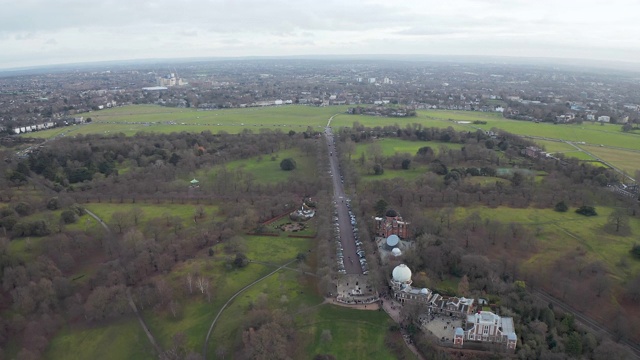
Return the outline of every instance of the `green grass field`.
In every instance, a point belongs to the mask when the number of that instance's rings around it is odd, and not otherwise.
[[[403,128],[409,124],[421,124],[425,127],[446,128],[451,127],[455,130],[459,131],[468,130],[466,126],[457,123],[446,118],[441,118],[431,117],[422,112],[418,112],[418,116],[414,117],[400,118],[393,118],[376,116],[362,115],[356,115],[342,114],[335,116],[331,123],[332,128],[348,127],[352,127],[355,122],[357,122],[365,126],[372,127],[381,127],[393,125],[396,125]]]
[[[309,180],[315,178],[317,170],[316,158],[315,154],[308,155],[297,149],[285,149],[277,152],[268,156],[260,156],[247,159],[231,161],[222,166],[230,170],[240,169],[251,174],[257,182],[271,184],[286,181],[294,177]],[[206,181],[215,181],[215,174],[219,171],[220,167],[214,167],[214,168],[199,172],[195,176],[201,180],[201,186],[206,186],[202,179]],[[296,164],[296,169],[289,171],[285,171],[280,168],[280,162],[286,158],[291,158],[295,160]]]
[[[266,307],[280,309],[294,316],[300,308],[307,308],[322,303],[323,299],[315,294],[305,281],[301,280],[298,272],[292,270],[284,269],[248,289],[235,299],[231,305],[227,307],[219,319],[214,330],[208,352],[213,355],[220,346],[229,349],[236,346],[242,330],[243,320],[252,303],[256,303],[259,298],[266,298]],[[290,265],[295,268],[295,264]]]
[[[426,146],[430,146],[437,154],[441,147],[455,149],[459,149],[464,145],[453,143],[448,143],[433,141],[411,141],[394,138],[384,138],[371,143],[360,143],[356,144],[356,149],[352,157],[352,161],[359,167],[361,179],[365,181],[386,180],[396,178],[402,178],[411,181],[416,179],[427,171],[427,166],[412,162],[410,168],[405,170],[398,166],[395,170],[389,164],[385,165],[384,173],[380,175],[374,175],[372,169],[360,167],[358,161],[364,153],[365,158],[370,158],[370,150],[373,145],[379,145],[384,156],[389,157],[397,154],[409,154],[408,158],[412,159],[420,148]]]
[[[67,326],[54,337],[48,347],[44,357],[48,359],[67,359],[71,360],[100,359],[108,360],[115,359],[126,359],[145,360],[158,358],[153,353],[153,349],[139,323],[135,317],[130,317],[113,323],[96,325],[95,327]]]
[[[184,283],[187,273],[204,275],[210,279],[214,294],[211,303],[207,302],[201,295],[186,295],[182,301],[182,315],[175,319],[171,313],[159,313],[152,311],[145,311],[144,316],[152,332],[162,346],[169,346],[173,335],[178,332],[184,332],[190,347],[200,351],[211,322],[224,303],[238,290],[272,271],[274,267],[254,263],[250,263],[246,268],[235,270],[228,270],[225,266],[225,255],[216,255],[215,258],[200,258],[188,261],[172,271],[166,278],[179,289],[180,293],[184,292]],[[247,249],[246,254],[248,258],[252,260],[277,264],[283,264],[295,258],[298,253],[305,253],[311,248],[311,239],[284,238],[263,236],[247,236],[244,241]],[[213,248],[216,254],[223,254],[223,246],[221,244]],[[296,293],[286,295],[291,299],[295,299]],[[233,317],[238,326],[240,318]],[[238,329],[226,329],[231,332]]]
[[[616,149],[592,146],[587,146],[581,145],[585,150],[611,163],[622,170],[627,172],[630,176],[634,176],[635,171],[640,170],[640,153],[636,152],[632,152]]]
[[[537,227],[542,229],[537,239],[538,243],[528,259],[522,264],[523,268],[531,270],[543,267],[547,267],[559,258],[578,247],[582,248],[588,252],[587,257],[591,260],[598,260],[605,264],[612,275],[620,280],[624,280],[640,272],[640,262],[634,259],[630,253],[630,249],[637,241],[637,237],[640,232],[640,219],[630,218],[631,234],[626,236],[613,235],[603,230],[613,209],[606,207],[597,207],[598,216],[592,217],[586,217],[575,213],[575,208],[571,208],[567,213],[560,213],[550,209],[537,209],[533,208],[519,209],[504,207],[493,208],[479,207],[472,208],[456,208],[455,216],[457,220],[463,220],[472,213],[477,211],[483,219],[496,219],[504,224],[515,223],[521,224],[535,232]],[[628,266],[624,267],[619,266],[621,259],[625,259]]]
[[[315,313],[301,322],[300,329],[307,332],[314,340],[307,348],[310,358],[317,354],[332,354],[339,359],[390,359],[395,358],[384,345],[384,339],[389,327],[393,322],[386,313],[379,311],[359,311],[328,304],[319,307]],[[321,335],[323,330],[330,330],[333,339],[329,342],[322,342]]]
[[[264,129],[303,132],[309,125],[315,128],[324,127],[331,116],[337,113],[344,112],[347,107],[316,107],[296,105],[274,107],[229,109],[210,111],[200,111],[193,109],[170,108],[154,105],[132,105],[128,106],[81,114],[77,116],[92,117],[92,123],[63,128],[70,129],[70,135],[93,133],[97,134],[122,133],[132,135],[138,132],[151,132],[166,133],[186,131],[191,132],[199,132],[208,130],[214,133],[225,131],[229,133],[238,133],[247,129],[257,133]],[[50,138],[60,134],[63,130],[58,128],[24,135],[29,137]]]
[[[166,348],[171,345],[172,337],[179,332],[183,332],[186,337],[188,347],[198,352],[202,349],[205,337],[212,320],[225,302],[238,290],[272,271],[270,267],[258,264],[250,264],[241,270],[227,270],[224,265],[224,261],[204,258],[190,261],[166,276],[171,282],[179,295],[185,292],[185,279],[188,272],[194,274],[198,273],[210,279],[210,283],[213,290],[213,297],[210,303],[194,288],[194,295],[184,295],[180,301],[180,316],[174,317],[170,312],[159,312],[148,309],[143,312],[143,317],[162,348]]]
[[[184,224],[191,224],[196,209],[198,205],[188,204],[161,204],[131,203],[90,203],[82,205],[97,215],[108,224],[114,212],[129,212],[136,208],[142,210],[141,222],[138,226],[143,226],[151,219],[166,216],[164,215],[177,216],[184,220]],[[218,209],[216,206],[206,205],[202,205],[208,217],[217,213]]]
[[[363,152],[366,156],[370,153],[369,150],[373,144],[377,144],[381,147],[383,155],[388,157],[398,153],[400,154],[407,153],[412,157],[416,155],[417,151],[421,148],[427,146],[431,147],[436,154],[441,147],[453,149],[460,149],[464,146],[462,144],[441,142],[437,141],[410,141],[397,138],[385,138],[369,143],[360,143],[356,144],[356,151],[352,157],[352,161],[360,157]]]
[[[149,132],[166,133],[186,131],[191,132],[200,132],[204,131],[238,133],[247,129],[257,133],[266,129],[287,132],[291,130],[298,132],[305,131],[308,125],[318,129],[324,127],[331,116],[337,114],[332,122],[332,128],[351,127],[355,122],[372,127],[390,125],[396,125],[403,127],[409,124],[419,123],[426,127],[452,128],[459,131],[474,131],[478,128],[488,130],[494,127],[517,134],[565,140],[590,144],[640,150],[640,134],[622,132],[620,125],[608,124],[603,125],[591,123],[558,125],[506,119],[499,113],[489,113],[465,111],[423,110],[418,111],[418,116],[409,118],[390,118],[360,115],[348,115],[344,113],[348,106],[324,107],[316,107],[295,105],[275,107],[230,109],[207,111],[192,109],[169,108],[155,105],[134,105],[87,113],[78,115],[92,118],[92,123],[31,133],[24,135],[28,137],[51,138],[62,135],[71,136],[79,134],[102,134],[123,133],[127,135],[133,135],[139,132]],[[603,159],[615,165],[621,160],[620,166],[626,170],[634,166],[626,164],[627,159],[638,159],[637,153],[617,153],[610,151],[601,154]],[[534,140],[546,147],[549,152],[563,152],[571,150],[565,144],[542,140]],[[566,156],[575,156],[583,160],[591,160],[587,155],[572,151]],[[458,122],[471,122],[475,120],[486,121],[487,125],[463,124]]]
[[[576,151],[576,148],[573,146],[564,142],[556,141],[539,140],[535,140],[536,143],[544,147],[545,151],[552,153],[562,153]]]

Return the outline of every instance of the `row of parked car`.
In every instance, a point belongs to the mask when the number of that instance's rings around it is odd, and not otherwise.
[[[362,269],[363,274],[367,275],[369,272],[368,264],[367,264],[365,252],[363,248],[363,243],[360,241],[356,218],[352,210],[349,198],[345,200],[348,211],[355,241],[356,249],[356,253],[359,259],[358,260]]]
[[[335,234],[336,254],[338,270],[338,273],[342,274],[346,274],[346,271],[344,263],[344,257],[342,244],[340,238],[340,229],[338,216],[337,207],[334,211]],[[334,205],[336,205],[334,201]]]

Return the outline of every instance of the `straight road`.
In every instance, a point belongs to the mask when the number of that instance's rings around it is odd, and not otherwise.
[[[356,247],[354,233],[354,228],[351,223],[349,212],[347,198],[345,194],[341,170],[339,166],[338,157],[334,143],[334,136],[330,124],[333,117],[332,115],[325,129],[325,137],[327,142],[329,154],[331,172],[334,192],[333,196],[336,206],[338,220],[338,224],[340,231],[340,240],[343,248],[344,262],[345,270],[347,274],[361,274],[363,273],[359,258],[356,252]]]

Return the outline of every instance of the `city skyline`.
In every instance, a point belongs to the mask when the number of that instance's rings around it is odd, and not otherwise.
[[[576,59],[635,63],[640,54],[640,47],[636,40],[640,34],[640,26],[634,25],[634,15],[640,11],[640,4],[632,1],[615,0],[604,3],[596,1],[539,1],[534,4],[526,1],[508,1],[468,0],[443,3],[434,1],[409,1],[398,5],[383,1],[369,0],[343,2],[331,1],[319,3],[309,0],[294,1],[246,1],[190,0],[179,4],[164,0],[141,2],[127,2],[120,0],[91,3],[74,0],[56,1],[34,0],[25,2],[4,4],[0,19],[0,69],[87,62],[150,59],[265,56],[376,55],[485,56],[537,58]]]

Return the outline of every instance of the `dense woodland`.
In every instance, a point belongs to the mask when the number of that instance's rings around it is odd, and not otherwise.
[[[229,267],[246,265],[239,234],[255,228],[258,223],[286,211],[288,204],[299,202],[304,196],[314,196],[320,208],[330,208],[329,180],[325,170],[322,176],[272,184],[256,181],[255,174],[223,164],[255,156],[278,165],[276,151],[295,148],[317,159],[318,170],[324,170],[328,161],[323,141],[310,131],[301,134],[266,131],[233,135],[204,133],[140,134],[130,138],[122,136],[80,136],[50,142],[25,159],[2,162],[0,184],[0,265],[2,284],[0,303],[0,348],[19,347],[18,359],[40,359],[51,337],[66,323],[104,324],[130,314],[128,292],[140,308],[179,314],[181,299],[192,296],[210,297],[216,291],[196,277],[178,288],[153,276],[167,273],[178,264],[222,241],[231,258]],[[357,189],[353,205],[359,216],[362,239],[370,238],[369,217],[391,206],[412,222],[417,245],[404,259],[415,272],[414,283],[430,287],[449,276],[462,277],[457,294],[488,297],[498,306],[502,314],[514,316],[520,338],[517,356],[522,359],[625,358],[626,350],[617,343],[594,336],[576,325],[572,317],[536,300],[526,291],[530,287],[567,289],[563,297],[589,302],[615,290],[622,300],[637,302],[640,298],[640,276],[622,285],[612,285],[602,264],[587,262],[581,251],[538,274],[522,273],[517,264],[536,246],[534,229],[473,214],[462,221],[453,218],[454,208],[472,205],[553,208],[561,202],[573,208],[584,205],[613,205],[627,209],[619,218],[639,216],[636,201],[615,198],[605,185],[617,181],[614,172],[572,160],[525,159],[519,151],[531,143],[504,132],[492,137],[482,132],[468,132],[412,126],[368,129],[358,125],[341,131],[339,146],[346,182]],[[220,350],[234,353],[237,358],[300,358],[305,335],[292,330],[292,319],[278,312],[277,308],[258,301],[249,310],[236,349]],[[186,226],[181,218],[168,214],[141,222],[146,215],[139,209],[115,213],[107,220],[112,232],[107,234],[103,229],[69,230],[67,226],[86,216],[81,205],[86,202],[169,202],[193,204],[196,227]],[[320,212],[316,253],[311,261],[318,276],[317,287],[322,294],[334,291],[330,220],[328,212]],[[384,155],[375,147],[365,156],[354,158],[355,144],[372,142],[381,137],[397,137],[426,144],[415,154]],[[361,170],[377,166],[388,169],[423,166],[427,169],[415,182],[401,179],[363,181]],[[458,356],[438,349],[432,340],[416,331],[413,339],[428,359],[444,359]],[[173,346],[162,353],[164,359],[199,358],[194,349],[186,348],[182,334],[175,334]],[[11,240],[38,238],[40,252],[27,257],[10,252]],[[373,275],[383,290],[391,266],[378,268],[373,243],[364,243]],[[621,338],[635,330],[623,306],[612,315],[614,332]],[[194,173],[219,165],[211,178],[194,193],[186,186]],[[89,278],[75,279],[76,270],[91,263],[100,265]],[[468,185],[463,179],[480,176],[501,179],[482,185]],[[206,215],[201,204],[218,204],[220,213]],[[460,151],[443,146],[435,149],[432,142],[464,144]],[[391,349],[397,348],[397,331],[390,331],[387,341]],[[521,169],[501,176],[496,169],[505,167]],[[546,177],[537,184],[533,174],[544,171]],[[588,287],[564,286],[574,282],[587,283]],[[407,317],[415,316],[414,309],[406,309]],[[563,276],[549,276],[554,271]]]

